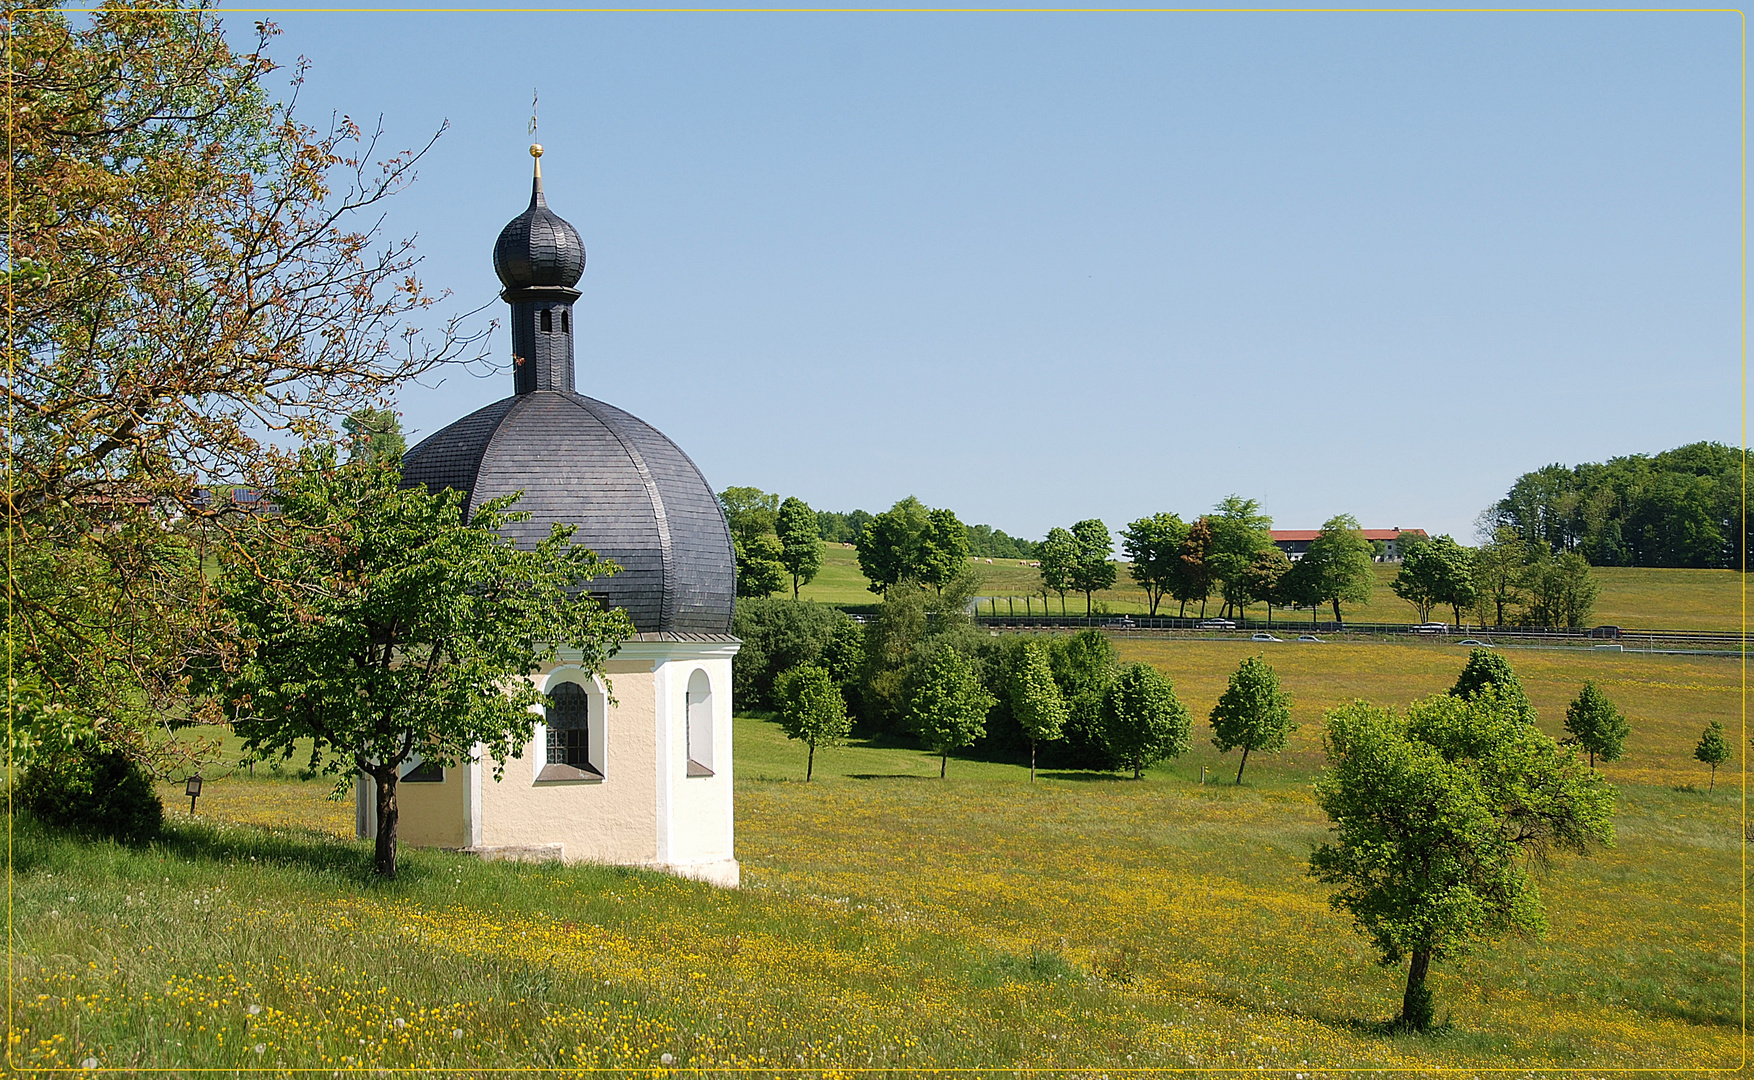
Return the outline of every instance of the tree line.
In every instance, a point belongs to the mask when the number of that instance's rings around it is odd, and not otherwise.
[[[1636,454],[1568,467],[1556,463],[1520,476],[1505,496],[1482,515],[1486,530],[1509,529],[1526,545],[1544,545],[1554,554],[1575,553],[1597,566],[1745,568],[1749,523],[1744,492],[1745,452],[1716,442],[1698,442],[1649,456]]]

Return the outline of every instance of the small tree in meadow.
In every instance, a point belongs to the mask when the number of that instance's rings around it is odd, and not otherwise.
[[[1524,723],[1535,723],[1536,714],[1515,673],[1506,659],[1500,653],[1488,648],[1476,648],[1471,651],[1466,665],[1447,694],[1470,702],[1489,686],[1495,687],[1502,701],[1517,712]]]
[[[1586,681],[1578,697],[1568,706],[1565,728],[1569,736],[1563,743],[1582,746],[1588,753],[1592,770],[1598,757],[1605,762],[1618,761],[1623,755],[1624,742],[1630,730],[1627,719],[1593,681]]]
[[[1239,746],[1243,751],[1235,783],[1239,786],[1250,750],[1273,752],[1283,749],[1289,732],[1298,726],[1291,722],[1291,697],[1281,687],[1275,671],[1260,657],[1247,657],[1233,675],[1210,716],[1214,746],[1223,753]]]
[[[1162,760],[1180,756],[1191,746],[1191,716],[1176,696],[1171,680],[1147,663],[1133,663],[1125,665],[1103,699],[1104,734],[1111,752],[1119,763],[1132,766],[1135,780],[1141,777],[1143,768]]]
[[[927,748],[941,756],[940,779],[946,775],[948,750],[969,746],[985,733],[985,717],[996,701],[983,687],[970,662],[951,646],[944,644],[939,646],[919,671],[908,702],[909,721],[913,729]]]
[[[1584,852],[1613,842],[1613,791],[1597,773],[1576,771],[1576,755],[1565,754],[1493,689],[1466,700],[1440,694],[1411,705],[1403,716],[1358,701],[1329,712],[1324,740],[1330,766],[1316,784],[1316,800],[1333,822],[1334,841],[1317,846],[1310,859],[1311,876],[1339,887],[1329,902],[1375,944],[1384,965],[1407,962],[1407,981],[1400,1016],[1402,1026],[1423,1031],[1433,1022],[1432,992],[1426,982],[1430,965],[1510,933],[1538,935],[1547,929],[1539,891],[1529,872],[1532,864],[1545,867],[1554,851]]]
[[[1711,778],[1708,790],[1715,790],[1715,770],[1729,759],[1729,750],[1721,722],[1713,720],[1703,733],[1694,753],[1695,759],[1711,767]]]
[[[813,580],[822,565],[822,550],[816,513],[800,499],[791,496],[781,503],[776,522],[776,531],[781,550],[779,560],[792,579],[794,600],[798,600],[800,586]]]
[[[1011,693],[1013,713],[1030,744],[1030,779],[1035,780],[1037,747],[1039,742],[1056,740],[1062,737],[1068,716],[1067,706],[1055,680],[1046,647],[1039,642],[1029,641],[1024,644],[1011,681]]]
[[[1057,592],[1060,597],[1063,615],[1065,612],[1065,595],[1076,587],[1080,548],[1077,538],[1065,528],[1056,527],[1050,530],[1041,547],[1038,560],[1041,579],[1044,589]]]
[[[777,690],[781,705],[779,720],[782,729],[789,739],[804,741],[808,748],[806,780],[810,781],[813,774],[814,753],[818,746],[835,746],[841,744],[850,731],[850,720],[841,690],[828,670],[814,664],[800,666],[782,675]]]

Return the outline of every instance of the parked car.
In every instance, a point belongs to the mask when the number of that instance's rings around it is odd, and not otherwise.
[[[1263,632],[1259,632],[1252,635],[1251,640],[1257,642],[1282,642],[1283,640],[1269,633]]]
[[[1463,639],[1456,643],[1461,646],[1471,647],[1488,648],[1495,647],[1489,642],[1483,641],[1471,638]]]
[[[1299,636],[1297,640],[1301,642],[1320,643],[1324,643],[1324,640],[1314,635],[1305,634]]]
[[[1603,625],[1592,628],[1589,633],[1590,638],[1609,639],[1619,639],[1622,635],[1622,627],[1611,625]]]
[[[1411,631],[1416,634],[1427,635],[1448,634],[1450,629],[1448,623],[1438,622],[1428,622],[1412,626]]]
[[[1236,629],[1236,623],[1232,620],[1220,618],[1211,618],[1202,620],[1196,624],[1196,629],[1220,629],[1231,630]]]
[[[1119,630],[1130,630],[1136,628],[1136,623],[1129,617],[1122,616],[1117,618],[1111,619],[1103,624],[1104,629]]]

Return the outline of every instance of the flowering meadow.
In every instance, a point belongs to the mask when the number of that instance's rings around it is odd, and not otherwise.
[[[1115,774],[1047,771],[1031,786],[1025,767],[954,757],[942,782],[935,756],[866,744],[817,751],[815,781],[803,783],[803,750],[762,718],[736,721],[739,891],[607,867],[481,863],[461,854],[406,850],[395,884],[373,882],[367,848],[351,839],[352,802],[325,802],[326,785],[238,773],[211,778],[192,821],[177,788],[163,789],[171,827],[158,845],[140,851],[52,836],[25,819],[12,823],[9,1057],[21,1074],[74,1070],[352,1074],[424,1068],[448,1075],[531,1067],[583,1073],[846,1076],[952,1068],[1120,1077],[1133,1070],[1270,1072],[1299,1080],[1360,1069],[1388,1074],[1439,1069],[1598,1076],[1627,1068],[1701,1072],[1739,1067],[1743,1043],[1743,837],[1739,766],[1709,794],[1690,747],[1710,718],[1739,731],[1740,666],[1721,659],[1520,651],[1511,657],[1552,734],[1583,677],[1597,678],[1632,718],[1628,757],[1604,770],[1619,789],[1616,847],[1584,859],[1560,858],[1539,878],[1552,929],[1543,940],[1503,939],[1432,970],[1439,1029],[1422,1036],[1392,1031],[1405,971],[1384,967],[1303,870],[1327,823],[1312,799],[1323,709],[1356,696],[1395,705],[1449,685],[1466,651],[1422,646],[1269,646],[1302,724],[1284,753],[1251,757],[1246,785],[1232,786],[1236,756],[1214,752],[1203,720],[1247,646],[1138,640],[1122,653],[1163,667],[1196,717],[1195,750],[1136,781]]]

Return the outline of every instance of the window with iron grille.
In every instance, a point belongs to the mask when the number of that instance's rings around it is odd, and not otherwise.
[[[553,703],[547,710],[547,763],[572,766],[578,768],[590,768],[588,745],[589,698],[583,688],[576,683],[560,683],[550,689],[549,695]]]

